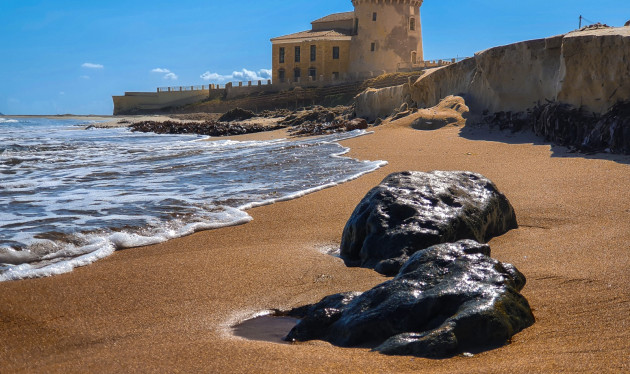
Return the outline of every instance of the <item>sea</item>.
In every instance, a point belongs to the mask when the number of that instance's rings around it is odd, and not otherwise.
[[[61,274],[104,258],[121,249],[156,244],[200,231],[247,223],[253,219],[246,213],[249,208],[295,198],[354,179],[382,167],[387,162],[359,160],[344,156],[348,151],[338,141],[369,134],[361,131],[317,137],[263,141],[208,140],[207,136],[187,135],[161,135],[132,132],[126,128],[98,128],[96,121],[70,119],[18,118],[0,118],[0,282]]]

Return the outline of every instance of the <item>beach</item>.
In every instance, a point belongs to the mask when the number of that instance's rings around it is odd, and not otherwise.
[[[552,146],[526,133],[511,134],[479,128],[446,127],[432,132],[411,129],[408,117],[373,129],[375,133],[341,142],[351,149],[349,156],[364,160],[386,160],[388,165],[360,178],[301,198],[247,210],[254,220],[243,225],[205,231],[156,245],[120,251],[91,265],[54,277],[0,283],[0,372],[197,372],[220,373],[341,373],[468,372],[626,372],[630,370],[630,274],[630,205],[627,200],[630,177],[630,156],[570,154],[566,148]],[[444,360],[386,356],[364,349],[339,348],[323,342],[288,344],[246,340],[232,335],[231,326],[269,309],[285,310],[318,301],[323,297],[337,292],[366,290],[387,279],[372,270],[346,267],[341,259],[325,253],[339,245],[343,227],[361,198],[391,172],[406,170],[467,170],[480,173],[492,180],[514,205],[520,228],[490,241],[493,258],[515,265],[528,279],[522,292],[532,307],[537,323],[516,335],[508,346],[469,357],[460,356]]]

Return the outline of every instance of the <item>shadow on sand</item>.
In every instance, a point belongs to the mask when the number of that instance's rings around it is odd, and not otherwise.
[[[460,131],[460,137],[470,140],[478,140],[498,142],[509,144],[521,144],[548,145],[552,153],[552,157],[571,158],[577,158],[607,160],[619,163],[630,165],[630,155],[603,153],[584,153],[571,148],[554,144],[535,134],[530,130],[525,130],[517,132],[513,132],[510,130],[501,130],[497,128],[493,128],[486,124],[473,124],[467,123]]]

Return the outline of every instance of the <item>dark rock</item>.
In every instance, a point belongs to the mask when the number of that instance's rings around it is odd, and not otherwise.
[[[625,25],[623,26],[628,27],[630,26],[630,20],[628,20],[625,24]]]
[[[381,184],[370,191],[358,205],[344,228],[341,245],[341,256],[348,266],[359,266],[373,268],[382,274],[394,275],[411,254],[417,251],[439,243],[452,242],[462,239],[473,239],[483,243],[518,226],[513,208],[504,195],[500,193],[492,182],[481,175],[469,172],[457,172],[435,171],[430,173],[416,172],[407,172],[395,173],[385,178]]]
[[[223,122],[241,121],[249,119],[257,116],[254,112],[246,110],[240,108],[236,108],[227,112],[220,117],[219,117],[218,121]]]
[[[359,129],[366,129],[368,128],[368,124],[366,120],[362,118],[354,118],[356,119],[349,120],[344,122],[344,126],[346,131],[351,131]]]
[[[362,119],[349,119],[352,107],[339,106],[332,108],[326,108],[319,106],[314,107],[300,111],[288,116],[283,120],[278,123],[291,127],[289,131],[292,135],[322,135],[359,129],[366,129],[368,126],[366,121]]]
[[[441,244],[419,251],[409,258],[395,278],[385,282],[364,293],[346,293],[328,296],[316,304],[292,310],[289,314],[303,319],[291,331],[285,339],[290,341],[325,340],[342,347],[368,346],[385,354],[398,355],[411,355],[436,358],[452,356],[460,352],[477,352],[507,344],[513,335],[534,323],[534,317],[527,301],[519,292],[525,286],[525,277],[512,265],[502,263],[489,257],[490,247],[471,240],[464,240],[455,243]]]
[[[294,113],[288,116],[283,120],[280,123],[284,125],[293,127],[302,126],[320,125],[325,123],[329,123],[335,120],[339,116],[340,116],[350,109],[348,107],[340,106],[333,108],[327,108],[319,106],[314,106],[314,107]]]

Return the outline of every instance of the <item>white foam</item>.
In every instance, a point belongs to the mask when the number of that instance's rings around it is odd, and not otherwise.
[[[247,223],[253,219],[244,211],[254,207],[293,199],[358,178],[383,166],[386,162],[359,161],[344,156],[350,149],[338,146],[337,141],[368,134],[364,131],[296,141],[240,141],[226,140],[200,142],[190,137],[142,135],[108,129],[104,130],[67,132],[82,141],[92,142],[87,146],[70,143],[53,131],[44,138],[34,138],[32,147],[26,147],[25,164],[10,170],[17,174],[0,185],[7,193],[0,196],[0,227],[22,223],[21,229],[15,230],[10,240],[35,247],[19,251],[9,248],[0,249],[0,281],[46,276],[64,273],[106,257],[118,249],[156,244],[199,231]],[[83,234],[69,234],[71,244],[36,239],[43,223],[53,232],[57,231],[56,223],[72,232],[84,230]],[[11,204],[30,205],[31,212],[11,211],[3,217],[2,207]],[[351,163],[325,161],[323,157],[355,161]],[[159,218],[159,214],[171,211],[179,215]],[[119,231],[121,227],[137,227],[130,231]],[[348,176],[347,170],[360,170]],[[110,138],[122,138],[110,144]]]
[[[0,123],[17,123],[20,121],[12,119],[0,118]]]

